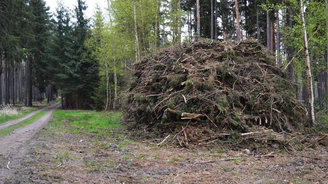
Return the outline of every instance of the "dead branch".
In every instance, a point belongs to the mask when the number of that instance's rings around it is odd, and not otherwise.
[[[156,145],[158,146],[162,146],[162,145],[171,135],[170,134],[164,138],[161,142]]]
[[[320,141],[326,138],[327,136],[328,138],[328,134],[326,134],[320,138],[317,138],[316,141]]]
[[[292,64],[293,60],[297,57],[296,56],[300,55],[299,54],[303,49],[303,47],[300,49],[299,50],[292,58],[284,68],[283,72],[284,71],[285,72],[287,70],[288,66]]]
[[[192,120],[197,118],[200,117],[205,116],[203,114],[199,114],[189,113],[184,112],[182,113],[181,114],[181,119],[184,120]]]
[[[262,131],[257,131],[253,132],[241,133],[241,136],[246,136],[251,135],[265,133]]]

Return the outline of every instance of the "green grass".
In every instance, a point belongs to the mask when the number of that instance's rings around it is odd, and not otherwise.
[[[58,128],[63,128],[63,123],[74,128],[68,130],[73,133],[90,132],[99,135],[104,135],[108,133],[111,129],[120,128],[126,128],[119,123],[122,119],[122,112],[114,112],[110,113],[91,111],[73,111],[55,110],[53,117],[52,125]]]
[[[34,108],[30,107],[25,110],[21,112],[20,112],[16,115],[8,116],[10,115],[0,115],[0,124],[11,120],[15,120],[20,118],[28,114],[37,110],[37,108]]]
[[[30,119],[23,121],[20,123],[10,126],[8,128],[1,130],[0,131],[0,136],[3,136],[8,134],[14,130],[21,127],[28,125],[34,122],[43,116],[43,115],[48,111],[44,110],[31,117]]]

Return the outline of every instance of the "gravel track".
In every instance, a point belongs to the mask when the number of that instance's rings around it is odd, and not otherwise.
[[[41,128],[45,125],[51,120],[53,112],[55,109],[59,108],[60,104],[59,102],[48,107],[40,109],[21,118],[17,120],[11,121],[5,123],[0,126],[0,130],[21,122],[30,118],[34,115],[43,110],[47,110],[47,112],[39,119],[33,123],[17,129],[5,136],[0,138],[0,183],[3,183],[5,178],[10,177],[15,173],[15,168],[19,167],[21,161],[29,149],[24,146],[27,141],[31,140],[38,131]]]

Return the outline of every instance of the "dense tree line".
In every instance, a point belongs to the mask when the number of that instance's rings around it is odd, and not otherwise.
[[[0,4],[1,5],[0,32],[0,72],[1,76],[0,83],[0,104],[19,103],[25,102],[25,105],[30,106],[32,105],[32,99],[37,100],[41,98],[41,93],[46,92],[46,78],[42,68],[44,64],[46,42],[50,32],[48,31],[50,26],[48,10],[45,6],[45,2],[38,0],[17,0],[13,1],[9,0],[2,0]],[[51,90],[47,90],[49,96]]]
[[[26,105],[31,105],[35,94],[49,93],[55,89],[61,91],[64,106],[70,108],[80,108],[115,109],[119,107],[121,93],[127,84],[135,62],[139,62],[141,58],[156,51],[160,48],[184,42],[190,42],[200,38],[214,39],[224,41],[231,39],[237,40],[256,39],[268,48],[276,58],[276,65],[286,70],[290,79],[297,84],[295,95],[306,103],[311,104],[311,97],[316,111],[328,109],[328,74],[327,70],[328,62],[328,0],[303,1],[299,0],[271,0],[267,1],[253,0],[208,0],[204,1],[192,0],[108,0],[108,7],[104,13],[98,7],[91,21],[86,19],[84,13],[86,7],[84,1],[78,0],[78,5],[73,13],[60,3],[52,19],[43,0],[1,0],[0,19],[0,53],[1,57],[0,103],[13,103],[25,101]],[[300,18],[303,12],[304,19]],[[304,42],[308,42],[306,48]]]
[[[88,109],[92,107],[94,103],[92,98],[98,85],[98,63],[93,61],[84,43],[86,39],[90,37],[90,28],[84,14],[86,7],[84,2],[79,0],[74,15],[60,3],[53,18],[52,19],[48,8],[43,0],[5,0],[1,2],[1,33],[0,37],[1,41],[0,53],[1,57],[0,104],[8,104],[25,103],[26,106],[32,106],[32,100],[41,100],[45,97],[50,101],[58,89],[61,93],[63,107],[72,108]],[[71,21],[75,16],[75,22]]]

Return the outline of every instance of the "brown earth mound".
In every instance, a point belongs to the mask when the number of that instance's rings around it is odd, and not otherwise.
[[[264,47],[255,41],[247,40],[239,43],[233,42],[223,43],[209,40],[195,42],[187,46],[175,46],[162,50],[151,57],[143,59],[140,63],[136,64],[134,76],[128,96],[125,108],[125,117],[127,122],[135,122],[130,124],[134,128],[141,127],[160,134],[167,133],[178,135],[190,142],[216,137],[219,133],[232,131],[242,133],[253,131],[260,128],[271,129],[276,132],[292,132],[302,128],[306,120],[307,109],[294,98],[295,85],[288,81],[285,74],[280,68],[276,67],[274,57],[270,55]]]

